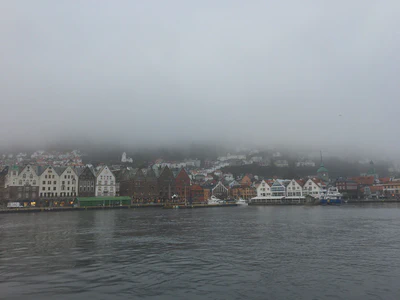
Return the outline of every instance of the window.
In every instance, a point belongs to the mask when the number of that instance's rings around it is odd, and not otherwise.
[[[23,174],[23,178],[25,179],[26,178],[26,174]]]
[[[22,180],[19,180],[19,184],[22,185]]]
[[[36,185],[36,180],[33,180],[33,185]]]
[[[57,190],[56,189],[56,187],[53,187],[53,191]]]
[[[45,175],[46,180],[47,179],[47,175]]]
[[[54,174],[53,177],[54,179]]]
[[[42,191],[45,191],[45,187],[42,187]]]
[[[33,174],[30,174],[30,178],[33,179]]]
[[[68,185],[70,185],[70,181],[68,181]]]
[[[48,187],[48,191],[52,190],[50,189],[52,188]]]
[[[48,181],[48,184],[51,184],[51,181]]]
[[[58,182],[54,181],[53,184],[56,184]]]

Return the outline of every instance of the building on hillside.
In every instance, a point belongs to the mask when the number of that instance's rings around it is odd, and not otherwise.
[[[115,176],[111,171],[108,166],[102,166],[98,171],[96,175],[96,194],[95,192],[96,197],[115,197],[116,193],[116,181]]]
[[[378,180],[379,178],[379,176],[376,171],[375,168],[373,161],[371,159],[370,164],[370,165],[369,169],[366,174],[363,175],[367,176],[371,176],[375,178],[374,179]]]
[[[278,160],[274,162],[274,164],[275,166],[280,168],[289,167],[289,164],[287,160]]]
[[[96,177],[93,169],[88,166],[86,166],[80,173],[78,179],[78,184],[79,186],[78,193],[80,197],[93,197],[95,196],[96,184]]]
[[[240,185],[245,186],[250,186],[252,183],[251,179],[249,175],[245,175],[242,179],[241,178]]]
[[[175,177],[175,182],[176,194],[179,198],[181,200],[189,200],[190,196],[190,194],[191,188],[190,190],[191,181],[189,176],[187,172],[184,168],[181,168]]]
[[[314,167],[316,166],[315,162],[314,162],[310,160],[305,160],[303,161],[297,161],[296,163],[296,167]]]

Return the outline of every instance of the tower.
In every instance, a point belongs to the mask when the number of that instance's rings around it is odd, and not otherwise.
[[[322,151],[320,151],[321,160],[320,165],[320,166],[317,171],[317,177],[325,182],[328,182],[329,180],[329,174],[328,170],[324,165],[322,155]]]

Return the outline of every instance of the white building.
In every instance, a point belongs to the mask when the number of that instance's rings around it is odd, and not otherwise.
[[[316,166],[315,162],[308,160],[304,160],[306,161],[300,161],[296,162],[296,167],[314,167]]]
[[[251,156],[251,161],[257,163],[261,162],[263,158],[260,156],[253,156],[252,158]]]
[[[257,197],[270,197],[271,195],[271,187],[265,180],[261,180],[263,181],[258,185],[257,190]]]
[[[39,193],[40,197],[58,197],[60,192],[59,189],[59,183],[60,179],[59,174],[58,174],[56,169],[51,166],[49,166],[40,174]]]
[[[325,187],[322,183],[322,182],[317,179],[308,179],[304,185],[303,188],[303,194],[304,196],[309,195],[313,196],[315,198],[320,198],[323,193],[325,189]]]
[[[78,186],[78,176],[75,171],[71,167],[67,167],[67,168],[63,170],[60,176],[59,189],[60,193],[60,197],[66,197],[77,196]]]
[[[132,163],[133,161],[133,159],[129,157],[127,157],[126,152],[123,152],[121,160],[121,162],[126,163]]]
[[[95,197],[111,196],[115,196],[116,190],[116,183],[114,174],[111,172],[108,166],[104,166],[97,172],[96,177],[96,190]]]
[[[234,177],[232,173],[225,173],[223,176],[226,181],[233,181],[234,179]]]
[[[300,181],[297,181],[293,179],[293,180],[290,181],[286,187],[286,196],[289,197],[303,197],[303,188]]]
[[[33,186],[39,186],[39,177],[36,172],[36,168],[31,166],[32,165],[28,165],[23,168],[22,169],[17,167],[16,166],[11,168],[6,176],[5,181],[5,186],[22,186],[26,185]]]
[[[274,162],[275,166],[280,167],[288,167],[289,165],[287,161],[288,160],[278,160]]]

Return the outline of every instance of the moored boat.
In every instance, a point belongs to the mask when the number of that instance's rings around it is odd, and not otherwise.
[[[212,195],[208,201],[209,206],[210,204],[212,205],[219,204],[223,204],[226,202],[222,200],[217,198],[218,197],[213,196]]]
[[[248,205],[248,204],[247,200],[245,200],[241,198],[239,198],[235,203],[238,205]]]
[[[320,204],[325,205],[338,205],[342,204],[342,195],[338,190],[336,187],[330,187],[325,194],[321,197],[320,202]]]

